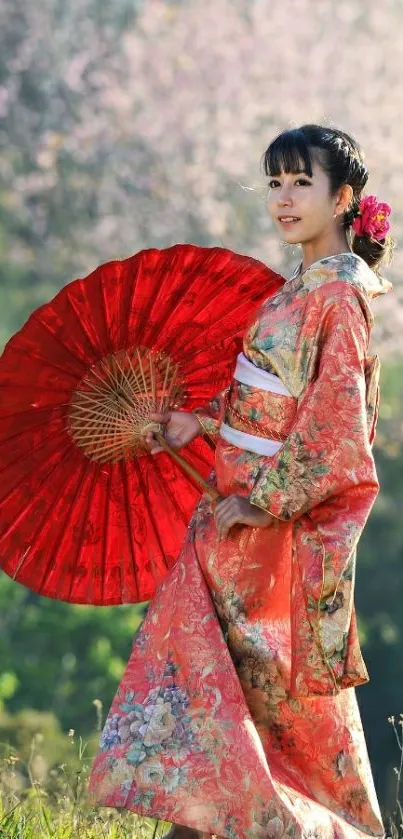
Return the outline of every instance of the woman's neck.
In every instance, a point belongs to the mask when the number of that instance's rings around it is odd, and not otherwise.
[[[351,250],[345,230],[340,230],[340,234],[336,235],[332,232],[326,237],[322,237],[320,241],[313,241],[302,244],[302,270],[304,271],[311,265],[316,262],[329,256],[347,252]]]

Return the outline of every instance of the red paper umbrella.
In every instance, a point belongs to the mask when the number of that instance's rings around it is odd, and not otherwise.
[[[163,250],[147,249],[128,259],[104,264],[87,277],[66,285],[52,301],[35,311],[21,330],[8,342],[0,361],[0,565],[7,574],[38,593],[69,602],[108,605],[148,600],[178,555],[188,521],[201,490],[165,452],[151,457],[138,434],[139,403],[150,410],[164,404],[163,393],[168,393],[170,404],[190,410],[206,403],[229,382],[244,328],[257,306],[281,287],[284,280],[260,262],[224,249],[179,245]],[[214,453],[201,437],[185,449],[188,462],[206,478],[213,464]]]

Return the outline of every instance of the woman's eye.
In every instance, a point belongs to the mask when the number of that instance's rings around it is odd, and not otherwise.
[[[279,180],[275,179],[271,179],[268,183],[268,188],[271,189],[275,189],[281,187],[281,183]],[[305,178],[299,178],[295,181],[296,185],[303,186],[310,186],[311,182]]]

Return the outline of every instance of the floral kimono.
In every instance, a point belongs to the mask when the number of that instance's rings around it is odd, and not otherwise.
[[[280,839],[284,837],[359,837],[384,835],[354,688],[369,680],[358,641],[354,603],[356,546],[379,489],[371,448],[377,420],[379,359],[367,355],[372,322],[369,300],[389,288],[358,256],[348,253],[322,259],[291,279],[255,313],[245,335],[243,348],[247,361],[280,379],[288,395],[241,383],[237,379],[205,409],[197,412],[204,430],[216,443],[214,480],[221,495],[239,494],[271,514],[274,521],[264,529],[235,525],[224,540],[218,537],[210,497],[203,495],[190,522],[181,555],[158,590],[133,644],[133,651],[108,716],[89,785],[95,799],[104,806],[121,807],[232,839]],[[219,433],[222,422],[240,431],[282,442],[272,457],[236,447]]]

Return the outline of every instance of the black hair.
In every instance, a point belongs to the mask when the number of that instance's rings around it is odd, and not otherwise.
[[[298,128],[287,130],[278,135],[269,146],[263,156],[263,168],[266,175],[274,177],[282,172],[304,172],[312,178],[312,159],[316,159],[328,175],[331,195],[334,195],[341,186],[348,184],[352,187],[353,197],[349,209],[345,212],[343,223],[346,230],[350,228],[355,217],[359,216],[359,206],[362,192],[367,182],[369,175],[360,146],[350,135],[338,129],[312,124]],[[372,269],[376,270],[384,259],[390,255],[393,244],[391,237],[387,236],[384,240],[379,241],[367,236],[354,235],[352,241],[353,252],[363,258]]]

